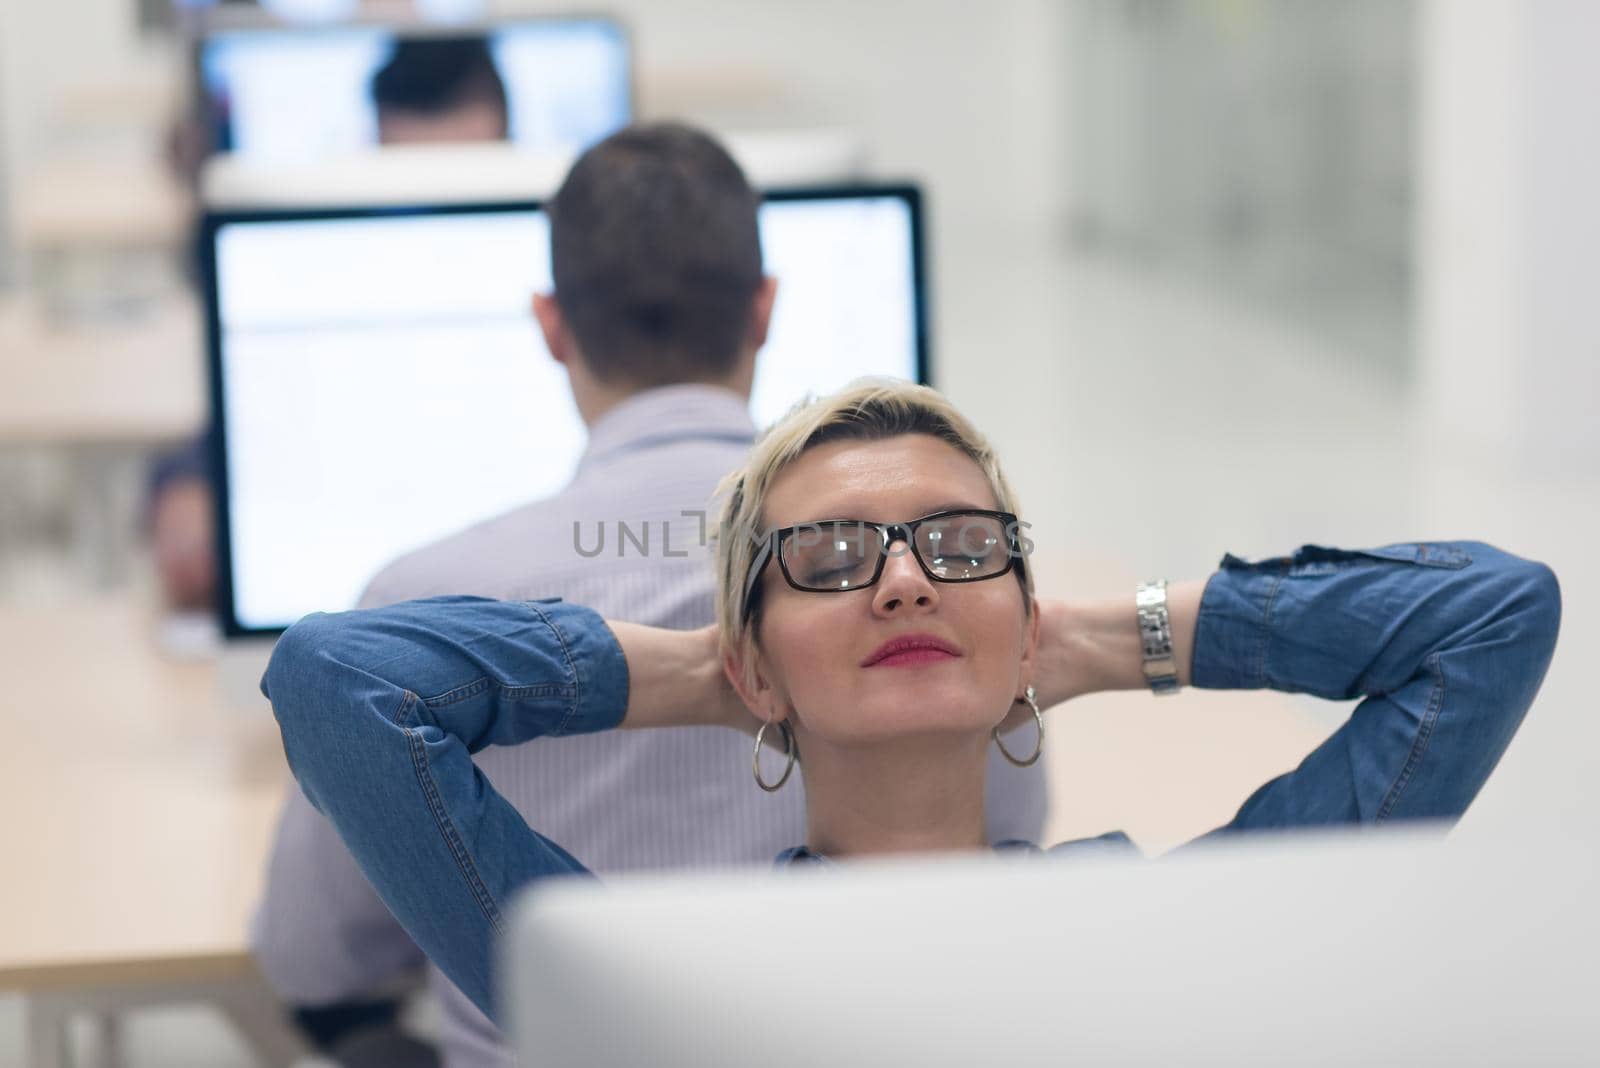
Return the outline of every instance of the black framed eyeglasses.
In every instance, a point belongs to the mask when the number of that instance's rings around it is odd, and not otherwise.
[[[937,512],[906,523],[881,523],[851,519],[822,520],[779,529],[764,538],[746,584],[741,617],[747,622],[754,608],[753,595],[767,565],[775,555],[787,584],[800,591],[820,593],[845,592],[869,587],[878,582],[895,543],[904,543],[930,580],[947,583],[975,582],[999,577],[1022,567],[1018,519],[1013,513],[975,509],[958,509]]]

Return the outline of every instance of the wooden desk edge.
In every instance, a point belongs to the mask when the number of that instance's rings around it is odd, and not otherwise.
[[[114,961],[96,960],[73,963],[52,963],[33,965],[26,963],[0,963],[0,990],[36,991],[157,984],[199,983],[259,975],[254,959],[248,952],[236,951],[169,957],[135,958]]]

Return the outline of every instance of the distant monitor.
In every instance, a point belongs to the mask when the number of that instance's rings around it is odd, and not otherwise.
[[[534,151],[563,152],[581,149],[630,122],[632,111],[631,50],[623,27],[606,18],[588,17],[517,20],[477,29],[439,26],[409,27],[362,25],[220,29],[204,35],[198,45],[199,82],[216,149],[264,164],[295,165],[378,145],[378,111],[373,99],[373,79],[404,42],[485,40],[506,99],[509,141]]]
[[[381,567],[403,553],[558,489],[569,481],[587,439],[562,370],[549,356],[530,313],[531,294],[552,289],[547,218],[536,201],[387,209],[347,209],[211,214],[205,218],[201,243],[219,484],[219,566],[224,630],[231,636],[275,633],[310,611],[347,609]],[[768,425],[807,393],[830,391],[865,373],[927,381],[919,193],[912,187],[882,186],[769,193],[759,215],[765,267],[779,287],[768,340],[758,361],[751,411],[757,426]]]

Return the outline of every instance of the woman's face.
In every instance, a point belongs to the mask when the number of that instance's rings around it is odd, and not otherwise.
[[[866,744],[917,734],[986,732],[1003,718],[1030,678],[1037,631],[1014,572],[977,582],[947,583],[931,580],[902,542],[895,542],[876,585],[842,592],[803,592],[788,585],[775,558],[760,577],[762,610],[757,640],[757,687],[740,692],[758,718],[776,720],[792,714],[797,730],[837,745]],[[998,503],[980,466],[955,447],[930,435],[908,434],[877,441],[841,441],[813,447],[784,469],[769,489],[763,521],[766,530],[840,518],[899,524],[951,508],[998,509]],[[873,659],[886,643],[904,637],[929,637],[949,650]]]

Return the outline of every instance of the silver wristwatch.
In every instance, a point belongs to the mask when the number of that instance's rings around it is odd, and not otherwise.
[[[1171,638],[1170,618],[1167,603],[1167,581],[1161,580],[1155,583],[1141,584],[1136,587],[1136,609],[1143,654],[1142,670],[1150,689],[1158,696],[1176,694],[1180,688]]]

